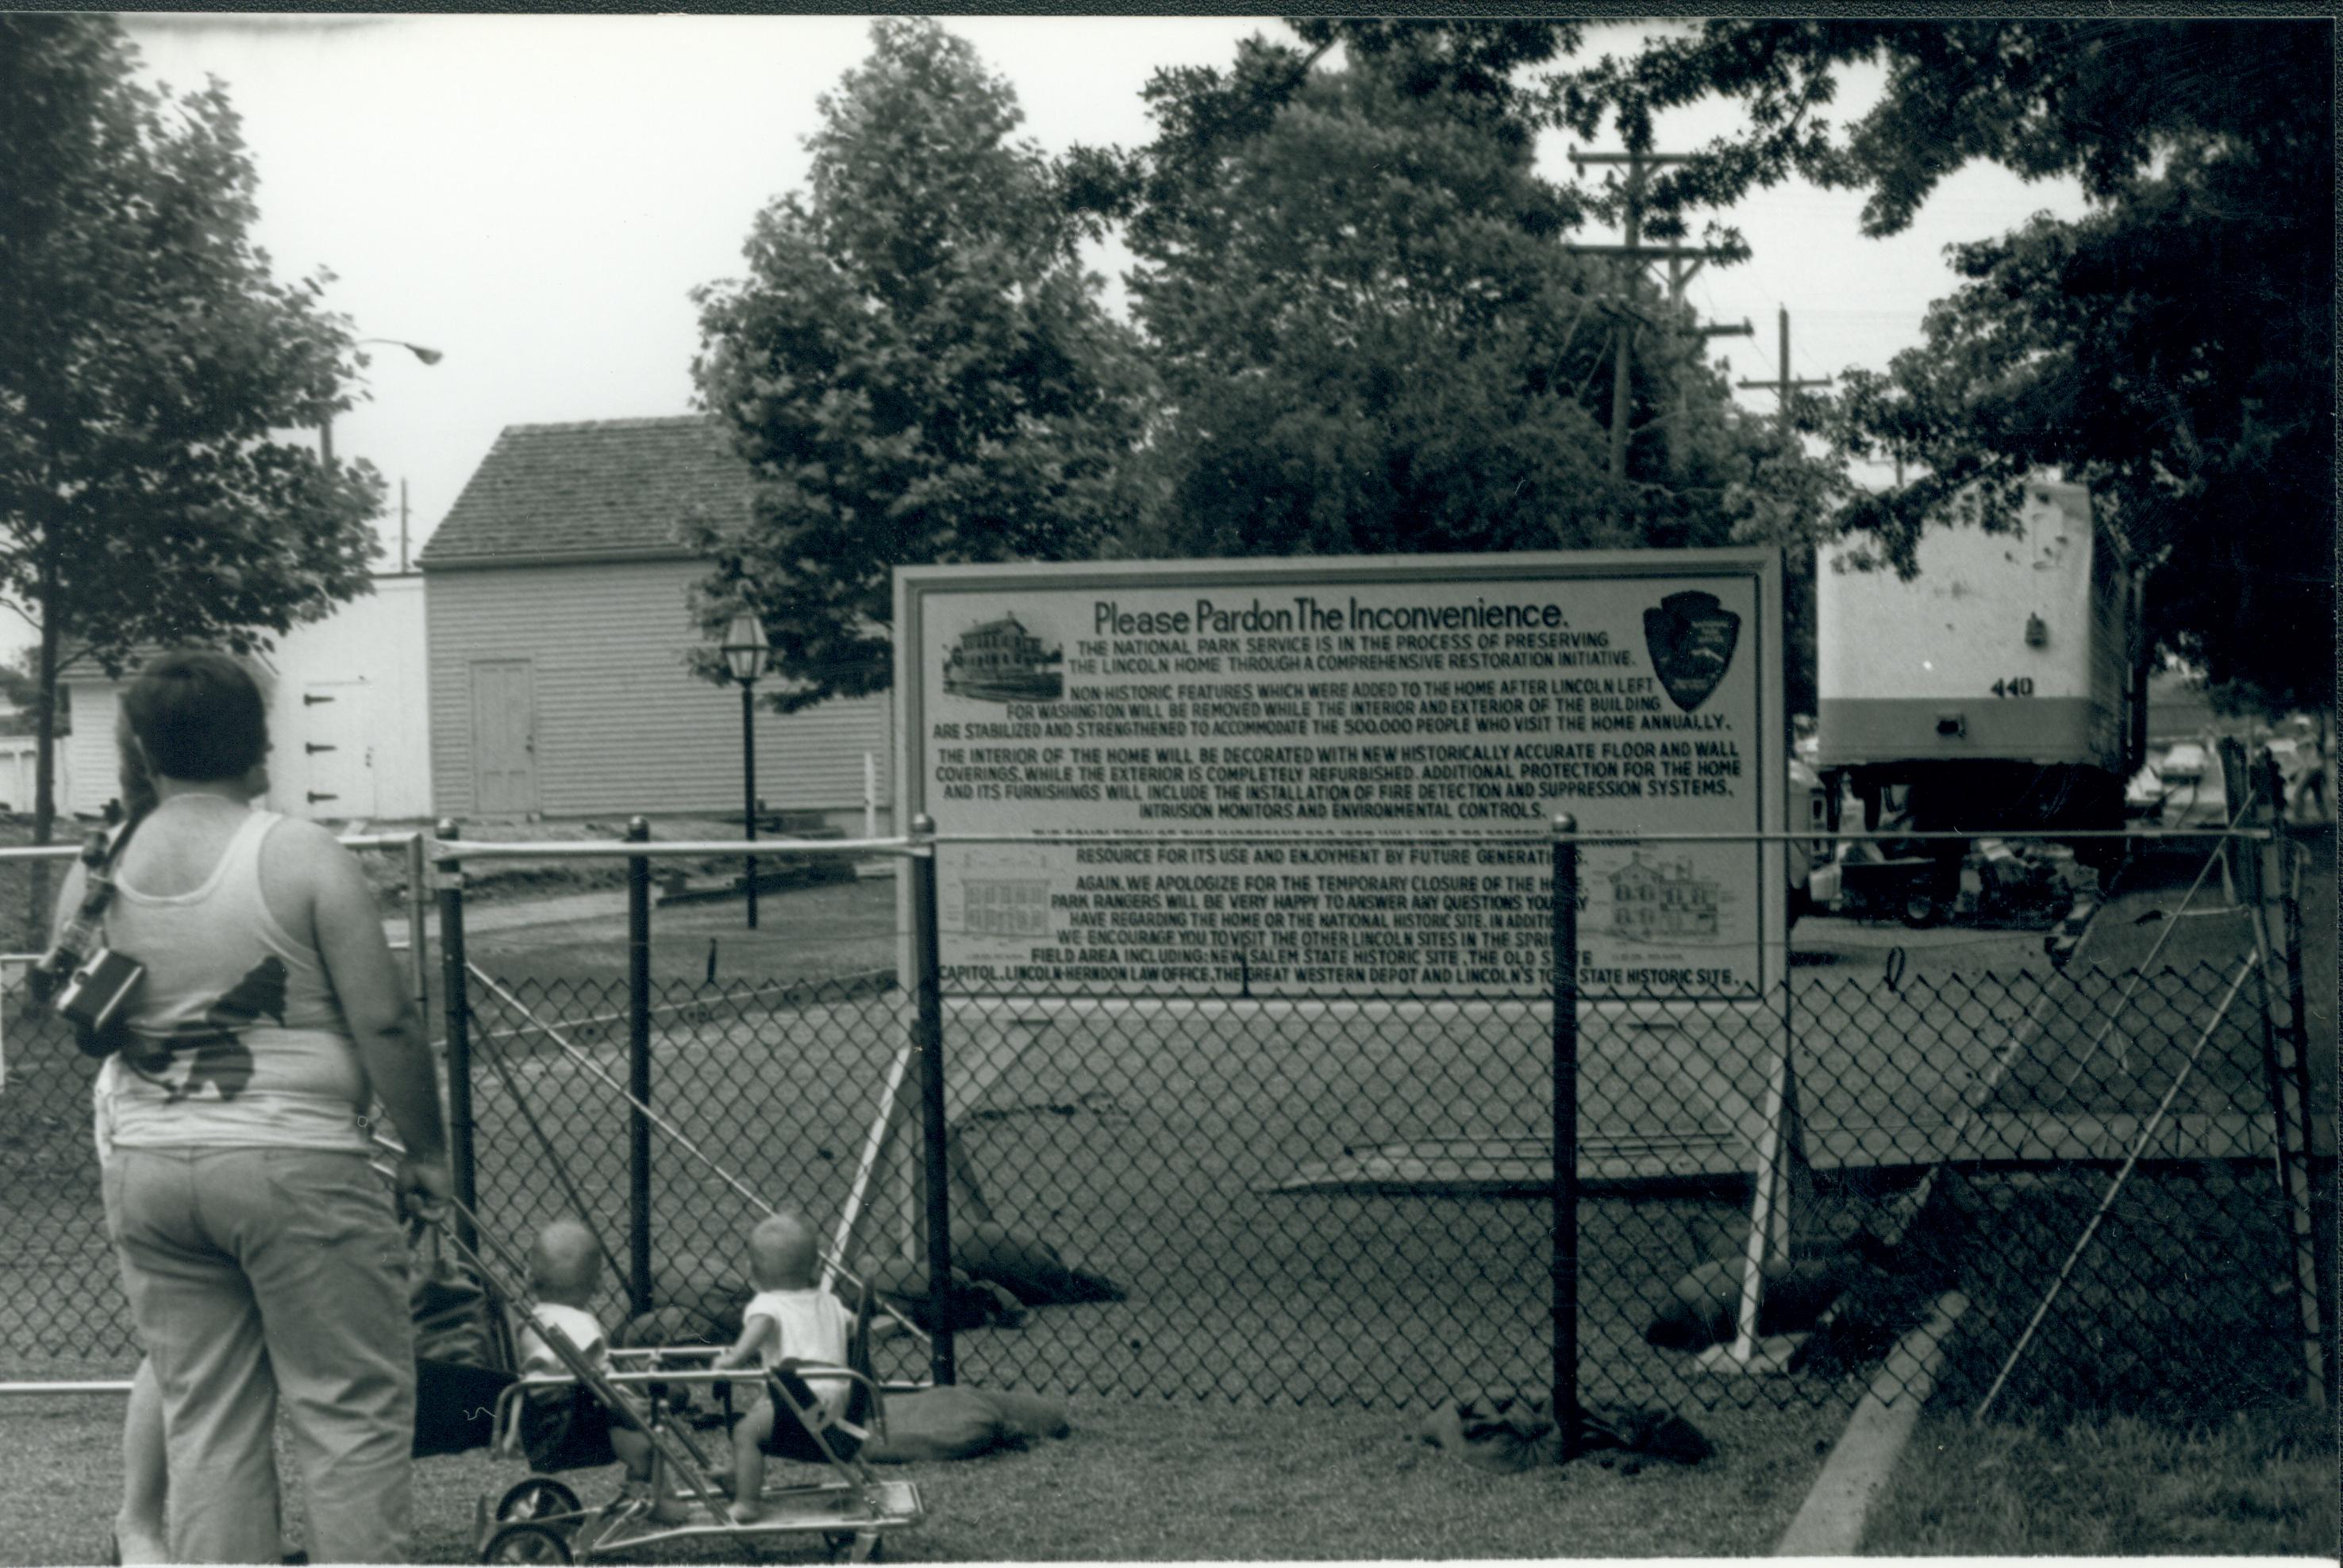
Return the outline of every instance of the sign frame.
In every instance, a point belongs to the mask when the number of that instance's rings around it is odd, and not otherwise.
[[[1771,996],[1786,982],[1788,934],[1786,869],[1788,729],[1784,693],[1783,566],[1778,549],[1745,547],[1716,549],[1577,551],[1393,557],[1325,557],[898,567],[894,572],[895,813],[900,832],[924,812],[947,837],[955,829],[930,789],[933,756],[924,673],[947,657],[934,613],[940,596],[981,595],[997,607],[1021,593],[1170,591],[1209,597],[1242,589],[1284,594],[1322,590],[1335,600],[1347,589],[1454,588],[1476,584],[1615,582],[1640,602],[1654,580],[1712,579],[1748,585],[1755,607],[1755,624],[1739,628],[1739,656],[1754,661],[1756,709],[1745,743],[1755,754],[1755,828],[1756,877],[1757,984],[1705,1000],[1754,1000]],[[1332,842],[1345,837],[1340,827],[1244,829],[1226,823],[1167,826],[1164,838],[1252,842],[1299,838]],[[1302,1000],[1313,993],[1288,992],[1262,1000]],[[1534,835],[1550,835],[1550,819]]]

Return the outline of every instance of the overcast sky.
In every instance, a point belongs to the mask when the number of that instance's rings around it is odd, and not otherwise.
[[[260,176],[258,236],[283,277],[330,267],[330,300],[368,336],[413,340],[446,355],[429,368],[397,348],[372,349],[371,401],[335,425],[337,450],[373,460],[393,488],[385,541],[396,552],[397,481],[407,480],[413,548],[420,548],[505,425],[687,413],[697,329],[689,290],[740,270],[739,247],[759,206],[802,184],[818,97],[868,50],[865,17],[439,15],[338,17],[125,16],[152,76],[187,87],[214,74],[226,83]],[[2025,186],[1994,167],[1971,167],[1936,194],[1912,231],[1887,242],[1860,236],[1857,197],[1795,187],[1763,193],[1729,215],[1755,251],[1748,264],[1704,271],[1689,294],[1711,321],[1753,321],[1759,335],[1711,346],[1740,378],[1775,376],[1776,307],[1790,311],[1795,376],[1875,367],[1916,340],[1922,310],[1953,283],[1941,256],[1946,244],[2002,232],[2037,209],[2080,210],[2072,186]],[[954,17],[946,21],[1017,88],[1031,137],[1052,153],[1077,142],[1137,144],[1149,134],[1138,91],[1159,66],[1228,64],[1237,38],[1278,24],[1231,18]],[[1660,148],[1678,151],[1730,124],[1716,111],[1694,110],[1661,126]],[[1594,52],[1631,49],[1644,27],[1603,29]],[[1541,149],[1550,176],[1570,176],[1563,137]],[[1841,110],[1859,108],[1876,86],[1856,80]],[[1095,264],[1111,277],[1128,258],[1110,249]],[[1772,410],[1772,394],[1746,392],[1751,407]]]

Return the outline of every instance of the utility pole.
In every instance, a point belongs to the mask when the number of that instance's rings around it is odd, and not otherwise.
[[[1687,261],[1681,258],[1670,258],[1667,264],[1668,278],[1668,295],[1671,304],[1681,305],[1687,285],[1705,263],[1697,258]]]
[[[1664,432],[1668,467],[1672,475],[1681,477],[1684,447],[1681,437],[1689,421],[1688,388],[1682,378],[1678,378],[1674,420]],[[1673,256],[1667,259],[1667,295],[1671,306],[1681,307],[1690,282],[1705,264],[1705,257]],[[1704,342],[1723,337],[1754,337],[1754,325],[1745,319],[1738,325],[1705,323],[1696,325],[1693,331]]]
[[[1614,256],[1629,262],[1629,286],[1622,295],[1631,297],[1634,273],[1645,260],[1664,260],[1671,267],[1671,300],[1680,298],[1682,286],[1700,265],[1720,254],[1707,247],[1642,245],[1641,223],[1644,180],[1649,169],[1692,161],[1689,156],[1630,151],[1619,154],[1584,153],[1573,146],[1568,154],[1573,164],[1582,169],[1590,165],[1624,166],[1626,170],[1623,245],[1565,246],[1573,255]],[[1609,467],[1612,479],[1622,482],[1625,477],[1631,379],[1630,373],[1634,324],[1632,316],[1616,312],[1616,339],[1610,432]],[[1690,265],[1678,282],[1677,267]]]
[[[407,480],[402,477],[399,488],[399,573],[403,576],[409,570],[409,518]]]
[[[1679,377],[1676,389],[1676,409],[1674,418],[1667,433],[1668,460],[1671,475],[1681,478],[1684,465],[1682,437],[1689,423],[1688,387],[1684,378]],[[1754,337],[1754,325],[1745,319],[1738,325],[1708,323],[1698,324],[1692,330],[1703,342],[1726,337]],[[1679,287],[1672,276],[1672,288]]]
[[[1735,385],[1743,390],[1775,390],[1780,396],[1780,421],[1785,440],[1792,438],[1795,433],[1794,400],[1797,392],[1803,388],[1828,386],[1831,377],[1795,379],[1791,371],[1789,317],[1785,307],[1778,310],[1778,377],[1773,381],[1740,381]]]

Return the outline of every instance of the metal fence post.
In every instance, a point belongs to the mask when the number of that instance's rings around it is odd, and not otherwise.
[[[1579,871],[1575,817],[1566,813],[1554,818],[1551,880],[1553,950],[1552,1301],[1552,1410],[1564,1462],[1577,1455],[1581,1441],[1578,1391],[1578,1183],[1577,1159],[1578,958],[1577,910]]]
[[[408,954],[410,979],[419,1016],[428,1017],[430,1000],[427,929],[431,904],[430,870],[426,834],[418,830],[408,839],[406,851],[407,891]]]
[[[627,859],[628,984],[629,1141],[629,1297],[631,1312],[639,1315],[652,1310],[650,1122],[645,1108],[650,1101],[650,1000],[649,860],[646,854],[632,854]],[[650,830],[646,818],[632,817],[625,832],[628,843],[648,843]]]
[[[474,1146],[468,1001],[464,925],[463,877],[459,860],[450,847],[438,857],[438,899],[447,1086],[449,1148],[455,1194],[461,1206],[456,1217],[456,1234],[466,1250],[477,1249],[478,1241],[473,1217],[478,1209]],[[459,839],[460,828],[451,819],[441,819],[435,833],[444,845],[451,846]]]
[[[920,842],[910,860],[915,978],[915,1038],[920,1060],[932,1379],[939,1387],[955,1383],[954,1344],[950,1322],[950,1261],[948,1140],[942,1040],[934,819],[922,812],[911,823],[911,837]]]
[[[2233,736],[2224,736],[2216,742],[2217,764],[2222,771],[2224,809],[2233,829],[2240,819],[2241,809],[2250,802],[2256,784],[2256,773],[2247,761],[2242,741]],[[2254,862],[2258,851],[2248,850],[2239,839],[2225,837],[2218,845],[2225,888],[2234,907],[2251,907],[2258,901]]]
[[[2337,1372],[2326,1358],[2326,1334],[2336,1305],[2328,1283],[2334,1271],[2333,1231],[2323,1234],[2313,1221],[2310,1192],[2318,1165],[2310,1098],[2306,982],[2302,964],[2303,919],[2295,870],[2295,855],[2300,851],[2288,830],[2282,799],[2273,823],[2278,851],[2275,858],[2285,954],[2288,1023],[2286,1030],[2296,1125],[2288,1129],[2282,1111],[2276,1131],[2281,1167],[2288,1161],[2288,1142],[2299,1140],[2301,1189],[2288,1191],[2296,1251],[2296,1287],[2305,1341],[2308,1398],[2315,1404],[2328,1404]],[[2321,1239],[2326,1240],[2328,1256],[2319,1257]]]

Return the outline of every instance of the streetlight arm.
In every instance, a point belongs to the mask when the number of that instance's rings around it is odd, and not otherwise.
[[[445,357],[442,351],[407,341],[384,337],[369,337],[353,340],[352,347],[378,344],[406,348],[426,366],[436,366]]]

